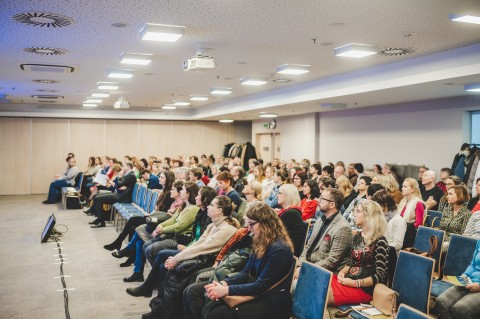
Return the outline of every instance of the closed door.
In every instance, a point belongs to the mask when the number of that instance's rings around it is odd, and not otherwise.
[[[280,133],[261,133],[263,134],[257,134],[256,140],[257,142],[256,152],[257,150],[257,156],[262,159],[266,162],[269,162],[273,160],[273,158],[281,158],[280,141]]]

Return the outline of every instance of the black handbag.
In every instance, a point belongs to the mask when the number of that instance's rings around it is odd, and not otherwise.
[[[177,243],[178,244],[186,246],[190,244],[192,242],[193,238],[193,233],[189,232],[190,233],[178,234],[175,236]]]

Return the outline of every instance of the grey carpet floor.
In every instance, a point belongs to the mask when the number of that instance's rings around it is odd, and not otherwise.
[[[66,225],[68,230],[61,239],[66,264],[63,266],[64,274],[72,276],[65,279],[68,288],[76,288],[68,292],[70,315],[72,319],[100,318],[140,318],[141,314],[149,311],[148,298],[134,298],[125,293],[125,288],[138,285],[123,282],[123,277],[132,275],[133,267],[119,268],[120,260],[116,259],[102,246],[116,239],[117,234],[112,224],[100,229],[91,229],[88,223],[94,218],[88,217],[79,210],[64,210],[61,204],[45,205],[40,202],[47,196],[31,195],[28,196],[0,196],[0,318],[50,318],[48,319],[65,318],[63,293],[56,290],[62,289],[61,281],[53,277],[59,276],[60,268],[54,255],[58,253],[56,245],[51,242],[40,244],[40,235],[49,214],[54,213],[57,220],[57,229],[63,232],[64,228],[58,224]],[[151,268],[147,268],[144,273],[148,274]]]

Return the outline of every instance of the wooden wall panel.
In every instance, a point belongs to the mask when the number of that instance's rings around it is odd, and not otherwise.
[[[23,194],[30,194],[31,190],[31,173],[30,169],[31,157],[31,120],[23,118],[0,118],[0,194],[4,195]]]
[[[105,155],[109,155],[110,157],[114,157],[123,162],[125,155],[136,156],[141,156],[140,147],[139,124],[139,120],[106,120],[106,134],[105,138],[106,142],[105,151]]]
[[[226,125],[214,122],[162,121],[75,119],[20,118],[0,118],[0,158],[2,165],[0,169],[0,195],[15,194],[46,194],[54,175],[63,173],[66,168],[65,158],[68,152],[74,152],[81,171],[86,168],[88,157],[108,155],[123,161],[125,155],[144,157],[155,155],[162,158],[166,156],[176,157],[182,155],[220,154],[225,144],[235,140],[235,125]]]
[[[48,188],[55,175],[60,175],[65,172],[67,165],[65,160],[69,151],[69,133],[68,129],[69,123],[69,119],[32,119],[32,120],[32,159],[31,163],[32,167],[32,194],[48,193]]]
[[[235,141],[235,126],[231,124],[214,123],[208,122],[204,122],[204,140],[202,144],[204,148],[203,154],[204,152],[208,157],[211,153],[215,156],[221,153],[225,144],[231,143]]]
[[[69,146],[69,150],[74,153],[77,160],[77,164],[80,170],[84,171],[88,164],[88,158],[91,156],[97,156],[101,157],[107,155],[105,149],[105,120],[83,119],[71,119],[69,123],[70,133]]]
[[[166,156],[170,156],[173,152],[174,138],[173,140],[172,124],[176,122],[168,121],[140,121],[140,151],[139,156],[147,158],[148,156],[153,155],[162,158]]]

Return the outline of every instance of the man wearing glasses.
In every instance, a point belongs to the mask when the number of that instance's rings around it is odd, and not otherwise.
[[[342,269],[349,260],[349,254],[352,243],[352,230],[349,224],[338,210],[342,205],[344,198],[343,194],[337,189],[328,188],[323,191],[320,197],[319,206],[324,215],[315,222],[312,234],[304,249],[300,259],[300,265],[302,261],[309,261],[336,273]],[[298,267],[295,274],[295,278],[298,278],[299,271],[300,267]]]

